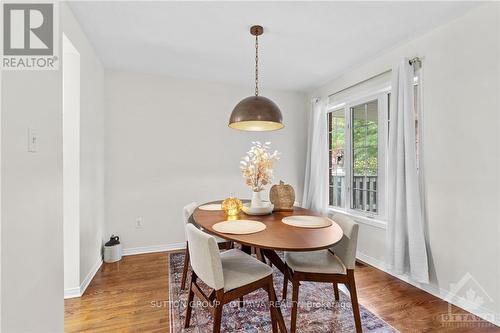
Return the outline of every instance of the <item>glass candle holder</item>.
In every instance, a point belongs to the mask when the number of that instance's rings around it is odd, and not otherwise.
[[[226,199],[222,202],[221,207],[227,217],[234,217],[238,215],[242,209],[243,204],[242,204],[241,200],[231,195],[230,197]]]

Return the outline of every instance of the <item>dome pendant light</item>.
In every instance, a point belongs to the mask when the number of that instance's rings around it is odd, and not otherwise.
[[[249,131],[271,131],[280,129],[284,127],[282,120],[282,115],[278,106],[271,100],[263,96],[259,96],[258,85],[258,36],[263,34],[263,26],[252,26],[250,29],[250,33],[255,36],[255,49],[256,53],[255,60],[255,95],[243,99],[236,105],[231,114],[229,122],[229,127],[240,130]]]

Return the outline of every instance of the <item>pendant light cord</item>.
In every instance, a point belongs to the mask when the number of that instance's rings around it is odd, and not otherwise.
[[[258,59],[259,61],[258,54],[258,35],[256,35],[255,38],[255,53],[256,51],[255,58],[255,96],[258,96],[259,93],[258,88]]]

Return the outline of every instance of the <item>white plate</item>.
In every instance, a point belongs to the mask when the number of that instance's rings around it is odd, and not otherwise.
[[[214,211],[218,211],[222,210],[221,204],[208,204],[204,205],[197,207],[201,210]]]
[[[274,208],[274,205],[269,203],[268,205],[260,207],[250,207],[250,204],[244,204],[242,208],[242,209],[245,214],[252,215],[266,215],[271,214]]]
[[[293,216],[289,216],[282,219],[282,222],[288,225],[304,228],[319,228],[328,227],[332,225],[332,221],[326,218],[318,216],[311,216],[295,215]]]
[[[249,234],[256,233],[262,231],[266,229],[266,225],[262,222],[249,220],[228,220],[230,221],[225,221],[214,224],[213,227],[214,230],[221,233],[232,234]]]

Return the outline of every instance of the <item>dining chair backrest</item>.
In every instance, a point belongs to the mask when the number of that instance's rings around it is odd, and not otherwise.
[[[338,214],[333,214],[329,217],[340,226],[343,232],[343,236],[341,240],[337,243],[330,248],[343,262],[347,269],[354,269],[355,265],[357,241],[359,226],[353,219],[344,215]]]
[[[224,286],[224,281],[221,260],[217,243],[214,237],[200,230],[191,224],[190,223],[186,225],[186,230],[189,247],[189,251],[191,267],[199,278],[210,287],[216,290],[222,289]]]
[[[190,218],[196,208],[197,208],[198,204],[196,202],[192,202],[183,207],[183,220],[186,225],[189,223],[190,223]]]

